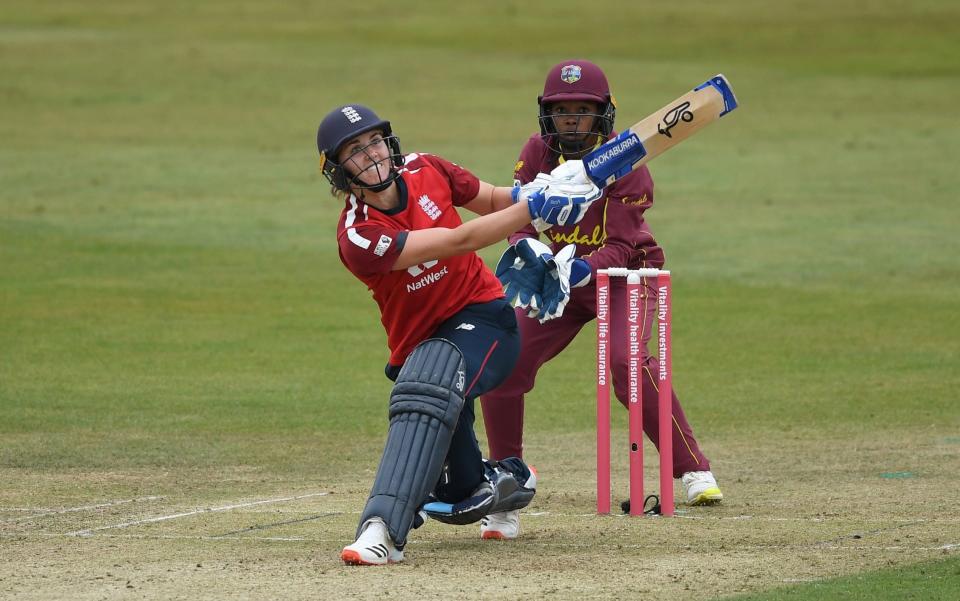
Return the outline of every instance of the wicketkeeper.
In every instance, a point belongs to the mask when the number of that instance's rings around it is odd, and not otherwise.
[[[607,267],[663,268],[664,255],[643,215],[653,204],[653,182],[647,166],[643,166],[604,189],[601,199],[590,205],[581,221],[563,223],[544,232],[528,227],[508,236],[511,245],[496,270],[507,289],[508,297],[517,303],[522,345],[516,368],[505,382],[481,398],[490,458],[522,457],[524,395],[532,389],[539,368],[566,348],[585,325],[596,318],[596,291],[592,275]],[[615,136],[614,123],[616,108],[605,74],[597,65],[583,59],[561,62],[549,70],[538,104],[540,131],[527,140],[513,173],[517,185],[545,178],[540,172],[551,172],[552,179],[580,183],[583,171],[576,163],[592,150]],[[717,504],[724,498],[675,394],[672,401],[674,477],[682,479],[687,504],[693,505]],[[655,322],[656,298],[653,282],[644,282],[642,305],[644,329],[641,333],[644,432],[658,446],[657,362],[648,353],[648,341]],[[515,267],[516,257],[534,256],[563,265],[572,288],[568,302],[552,312],[535,297],[539,273]],[[625,407],[628,402],[626,313],[612,310],[611,337],[613,383],[616,396]],[[481,524],[481,537],[488,539],[513,539],[520,533],[518,509],[485,517]],[[626,307],[625,277],[611,280],[611,307]],[[541,232],[547,243],[538,240]],[[524,265],[536,265],[528,259]]]

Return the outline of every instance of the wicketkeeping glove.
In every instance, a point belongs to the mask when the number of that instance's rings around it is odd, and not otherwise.
[[[564,247],[553,257],[547,261],[543,286],[541,294],[543,305],[538,317],[540,323],[562,316],[564,308],[569,301],[571,288],[581,286],[587,283],[591,272],[589,266],[585,260],[573,256],[576,249],[575,245],[569,244]]]
[[[569,300],[571,288],[584,285],[590,280],[591,270],[586,260],[574,257],[575,245],[567,245],[555,257],[547,245],[535,239],[526,237],[507,249],[498,263],[495,273],[504,285],[507,300],[516,306],[527,309],[527,316],[539,319],[541,323],[562,315],[564,307]]]
[[[503,285],[506,298],[511,304],[528,310],[528,316],[534,317],[538,314],[543,302],[541,294],[548,261],[554,257],[550,248],[539,240],[532,238],[524,238],[507,248],[497,264],[495,273]]]

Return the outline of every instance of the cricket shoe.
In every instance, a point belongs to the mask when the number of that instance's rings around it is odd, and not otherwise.
[[[481,539],[488,540],[512,540],[517,538],[520,532],[519,509],[489,514],[481,519]],[[509,458],[500,464],[512,468],[517,478],[524,478],[523,487],[535,491],[537,483],[537,472],[533,466],[525,466],[518,458]]]
[[[389,563],[397,563],[403,561],[404,557],[402,550],[397,549],[389,535],[388,530],[382,519],[377,517],[369,520],[365,523],[363,531],[354,543],[345,547],[341,553],[341,560],[348,565],[385,565]]]
[[[695,471],[684,473],[681,480],[686,497],[686,505],[693,506],[715,505],[721,503],[723,499],[723,494],[718,486],[714,476],[711,471]]]
[[[517,538],[520,532],[519,510],[509,511],[491,514],[482,518],[480,530],[482,539],[487,540],[512,540]]]

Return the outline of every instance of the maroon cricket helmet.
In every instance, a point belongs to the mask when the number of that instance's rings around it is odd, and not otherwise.
[[[559,63],[550,69],[546,78],[542,94],[537,98],[540,104],[562,101],[589,101],[603,104],[611,102],[611,96],[608,83],[604,72],[594,63],[584,60],[573,60]]]
[[[591,133],[597,134],[602,142],[612,134],[615,117],[615,102],[610,91],[606,76],[600,67],[588,60],[570,60],[559,63],[551,68],[547,75],[542,94],[538,96],[539,118],[542,139],[554,151],[561,154],[566,152],[582,153],[587,147],[578,145],[570,149],[570,142],[562,146],[548,106],[554,103],[585,101],[597,103],[598,107]]]

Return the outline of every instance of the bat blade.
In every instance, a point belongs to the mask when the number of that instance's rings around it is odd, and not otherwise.
[[[738,107],[736,98],[727,80],[722,74],[718,74],[647,117],[588,154],[583,159],[583,165],[588,176],[597,186],[602,188],[621,178],[691,136],[705,126]]]

